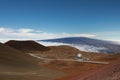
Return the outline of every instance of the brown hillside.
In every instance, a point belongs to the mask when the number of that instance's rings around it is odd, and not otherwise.
[[[0,44],[0,66],[1,64],[6,65],[14,65],[12,66],[17,65],[21,66],[28,65],[32,65],[37,63],[37,59],[30,56],[31,55],[25,54],[21,54],[23,53],[15,49],[5,45],[1,43]]]
[[[38,63],[38,59],[35,58],[25,53],[24,54],[21,52],[15,49],[5,45],[1,43],[0,44],[0,80],[55,80],[53,79],[58,78],[64,75],[64,73],[60,71],[54,70],[39,66]]]
[[[80,79],[83,80],[120,80],[120,61],[119,63],[120,59],[119,57],[119,59],[108,65],[106,67],[96,71],[92,74],[88,74],[88,76],[86,76]],[[76,78],[76,80],[77,80],[77,79]]]
[[[36,42],[31,40],[27,41],[19,41],[11,40],[5,43],[5,44],[16,49],[27,52],[28,51],[45,51],[49,50],[49,48],[42,45]]]
[[[75,57],[78,52],[79,54],[79,50],[73,47],[64,45],[60,45],[62,46],[49,46],[50,49],[51,50],[42,52],[38,51],[32,53],[36,54],[40,54],[42,56],[40,57],[54,58],[74,58]]]
[[[69,76],[61,78],[62,79],[57,79],[60,80],[120,80],[120,75],[119,77],[120,73],[120,65],[119,60],[120,62],[120,56],[119,54],[111,55],[104,54],[105,56],[104,55],[102,59],[102,57],[99,53],[97,56],[99,55],[101,56],[97,58],[99,58],[98,60],[106,61],[110,63],[108,65],[96,64],[91,64],[83,63],[85,64],[81,66],[77,65],[78,66],[70,65],[74,67],[72,69],[71,67],[68,71],[68,68],[66,71],[68,72],[69,70],[69,74],[68,74]],[[75,76],[74,74],[75,71]]]
[[[112,55],[100,53],[85,52],[84,52],[77,49],[77,48],[65,45],[60,45],[62,46],[47,46],[51,49],[48,51],[43,51],[45,52],[38,51],[32,52],[35,54],[40,54],[41,57],[56,58],[66,58],[64,59],[70,58],[75,59],[76,55],[79,53],[83,54],[83,58],[89,58],[91,60],[106,61],[107,61],[113,58],[112,56],[114,55]]]

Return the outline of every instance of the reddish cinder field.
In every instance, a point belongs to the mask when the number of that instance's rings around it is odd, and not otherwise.
[[[119,64],[120,58],[120,54],[112,54],[95,53],[79,51],[79,50],[73,47],[64,45],[60,46],[52,46],[46,47],[37,43],[33,41],[24,41],[23,43],[18,41],[12,41],[12,44],[10,41],[9,45],[0,43],[0,80],[120,80],[120,76],[119,78],[120,72],[120,62]],[[97,64],[80,62],[59,60],[44,60],[36,58],[28,54],[38,54],[40,58],[41,57],[48,59],[75,59],[78,53],[80,53],[83,55],[83,59],[88,58],[92,61],[96,61],[109,62],[109,64]],[[43,48],[44,49],[39,49],[39,48]],[[18,44],[20,45],[15,45]]]

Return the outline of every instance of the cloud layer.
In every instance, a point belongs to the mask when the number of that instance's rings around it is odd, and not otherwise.
[[[10,40],[35,40],[50,39],[55,38],[70,37],[93,37],[97,36],[93,34],[73,34],[64,32],[62,33],[57,34],[59,33],[51,33],[38,30],[27,28],[16,29],[8,28],[0,27],[0,41],[5,42],[3,41]]]
[[[41,42],[37,42],[39,43],[46,46],[55,46],[64,45],[68,45],[76,48],[80,50],[80,51],[91,52],[99,52],[99,50],[106,50],[106,48],[102,47],[98,47],[87,45],[82,45],[78,44],[80,45],[72,44],[63,43],[55,42],[49,42],[39,41]]]

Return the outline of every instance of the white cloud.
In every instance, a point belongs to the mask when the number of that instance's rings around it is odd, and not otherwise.
[[[119,43],[120,39],[120,36],[119,38],[120,32],[118,31],[107,31],[103,32],[99,32],[93,33],[98,36],[95,36],[96,39],[99,39],[111,41],[118,41]]]
[[[18,32],[21,33],[30,33],[35,31],[33,29],[23,28],[24,29],[19,29]]]
[[[65,45],[69,45],[70,47],[70,44],[65,43],[53,42],[48,42],[42,41],[38,41],[38,43],[39,43],[46,46],[56,46]]]
[[[79,44],[80,45],[75,44],[71,44],[63,43],[55,42],[51,42],[39,41],[41,42],[37,42],[39,43],[46,46],[55,46],[64,45],[68,45],[76,48],[80,50],[80,51],[91,52],[99,52],[101,50],[106,50],[108,48],[101,47],[97,47],[89,45],[85,45]]]
[[[0,33],[4,32],[6,30],[4,28],[0,28]]]
[[[66,36],[69,37],[73,36],[74,37],[78,36],[83,37],[95,37],[97,35],[91,34],[71,34],[63,32],[62,34],[66,37]]]
[[[2,41],[2,42],[6,40],[34,40],[49,39],[55,38],[70,37],[94,37],[97,35],[91,34],[78,34],[80,33],[76,34],[66,33],[67,32],[59,33],[60,34],[53,33],[45,32],[38,30],[31,29],[27,28],[16,29],[12,29],[8,28],[0,27],[0,41]]]

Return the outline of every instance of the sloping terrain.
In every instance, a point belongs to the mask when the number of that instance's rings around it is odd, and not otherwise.
[[[33,54],[40,54],[41,57],[52,58],[74,58],[75,57],[78,52],[79,54],[79,50],[73,47],[64,45],[60,45],[62,46],[47,46],[51,49],[48,51],[43,51],[45,52],[37,51],[33,52]]]
[[[16,49],[26,52],[31,51],[45,51],[49,50],[49,48],[42,45],[36,42],[31,40],[29,41],[19,41],[11,40],[5,43],[5,44]]]
[[[42,40],[37,40],[39,41],[48,42],[52,42],[63,43],[68,44],[77,48],[84,51],[90,52],[94,52],[109,53],[120,53],[120,45],[116,43],[108,41],[101,40],[88,38],[82,37],[70,37],[66,38],[60,38],[56,39]]]
[[[108,60],[109,61],[113,55],[109,54],[105,54],[101,53],[102,54],[93,52],[87,52],[81,51],[78,49],[74,47],[66,45],[63,45],[59,46],[47,46],[51,49],[48,51],[43,51],[45,52],[37,51],[31,52],[34,54],[38,54],[41,56],[39,57],[52,58],[58,58],[62,59],[60,58],[65,59],[75,59],[77,54],[79,53],[83,55],[83,59],[86,59],[87,58],[91,60],[106,61]]]
[[[80,79],[83,80],[120,80],[120,61],[119,63],[120,59],[119,57],[119,59],[111,64],[106,66],[105,68],[95,71],[95,73],[91,74],[87,74],[89,75]],[[77,79],[76,78],[76,80],[77,80]]]
[[[0,64],[7,64],[11,65],[12,64],[20,65],[27,64],[31,64],[32,65],[37,62],[37,59],[36,59],[32,57],[27,54],[23,54],[23,53],[15,49],[5,45],[1,43],[0,44]]]
[[[66,70],[69,71],[70,75],[69,73],[69,76],[58,79],[59,80],[120,80],[120,75],[119,77],[120,73],[120,62],[119,64],[120,59],[120,55],[119,54],[115,54],[117,55],[106,56],[106,59],[104,56],[103,61],[105,60],[109,61],[109,64],[108,65],[94,64],[88,64],[84,63],[83,65],[83,62],[80,66],[80,64],[75,65],[77,66],[71,65],[73,66],[72,70],[71,68]],[[101,60],[103,59],[101,58],[100,58]],[[75,70],[76,69],[77,69],[76,72]],[[73,73],[74,71],[75,71],[75,73]],[[72,74],[70,73],[71,71],[72,73]]]
[[[33,50],[29,52],[29,49],[27,48],[28,51],[27,53],[20,52],[20,51],[10,47],[5,44],[5,45],[0,43],[0,80],[57,80],[97,80],[111,80],[120,80],[118,79],[120,78],[116,76],[118,75],[120,74],[116,71],[119,71],[119,67],[115,67],[120,65],[118,63],[120,60],[117,60],[120,56],[116,54],[102,54],[87,52],[80,51],[79,49],[69,46],[64,45],[58,46],[50,46],[46,47],[50,50],[44,50],[46,51],[40,50]],[[86,63],[67,61],[61,61],[57,60],[51,61],[43,61],[28,55],[28,52],[30,53],[33,54],[39,54],[40,57],[46,58],[50,58],[69,59],[75,59],[77,54],[79,53],[83,54],[83,58],[89,58],[90,60],[103,61],[103,62],[106,61],[111,63],[109,65],[97,64]],[[108,78],[105,77],[109,75],[114,76],[115,76],[117,77],[115,79]],[[17,67],[23,67],[23,68],[18,70]],[[116,75],[113,75],[114,72]],[[28,47],[32,47],[31,45]],[[96,77],[93,76],[96,75]],[[99,74],[100,72],[100,76]],[[2,72],[4,73],[1,73]],[[102,77],[104,78],[101,78]]]
[[[38,59],[31,56],[27,53],[28,54],[19,51],[15,49],[5,45],[1,43],[0,44],[0,80],[54,80],[56,78],[63,76],[64,74],[60,71],[55,70],[46,68],[44,67],[40,67],[42,66],[38,65],[38,62],[41,60],[38,60]]]
[[[96,79],[101,80],[110,80],[110,79],[112,80],[109,76],[109,78],[106,76],[104,75],[110,75],[114,76],[113,74],[114,70],[113,71],[114,67],[116,69],[115,72],[116,72],[115,76],[117,76],[118,76],[118,75],[117,70],[119,73],[119,66],[118,61],[120,60],[116,60],[120,57],[119,54],[113,54],[93,53],[80,51],[77,49],[73,47],[69,46],[61,45],[63,46],[49,46],[50,50],[45,52],[36,52],[33,54],[40,54],[40,57],[50,58],[69,59],[75,59],[76,55],[76,54],[80,53],[83,54],[84,59],[85,58],[89,58],[90,60],[97,61],[109,62],[111,63],[107,65],[99,64],[83,63],[79,62],[65,61],[49,61],[41,64],[40,62],[40,65],[53,69],[55,69],[60,70],[66,73],[67,75],[68,76],[58,79],[59,80],[98,80]],[[95,77],[96,74],[99,77]],[[100,72],[101,74],[101,77],[99,74]],[[102,74],[102,73],[106,73],[104,74]],[[106,69],[109,68],[111,69]],[[116,77],[118,78],[120,77]],[[107,77],[108,79],[106,79]],[[115,78],[114,80],[116,80]],[[114,63],[115,62],[117,63]],[[112,66],[113,65],[115,66]],[[113,67],[110,67],[111,66]]]

